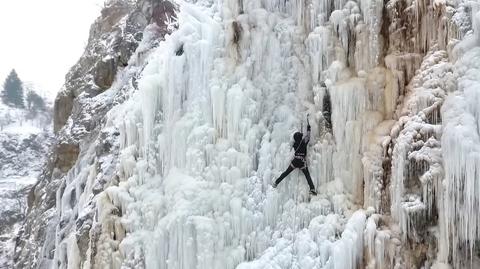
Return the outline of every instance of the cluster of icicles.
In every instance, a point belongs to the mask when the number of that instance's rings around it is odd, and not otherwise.
[[[439,112],[449,89],[453,67],[448,62],[444,51],[429,54],[422,66],[423,54],[435,40],[450,38],[445,32],[430,36],[431,29],[425,26],[437,18],[426,16],[428,6],[446,5],[441,1],[406,1],[408,6],[413,5],[420,33],[416,53],[382,55],[386,43],[381,35],[384,0],[341,1],[227,0],[208,1],[179,2],[178,29],[148,55],[138,86],[130,99],[110,111],[106,128],[119,130],[120,154],[118,168],[119,185],[108,187],[98,202],[99,220],[109,224],[97,248],[98,266],[118,268],[242,268],[388,268],[403,263],[400,239],[419,239],[416,224],[431,217],[433,208],[438,209],[441,240],[452,249],[439,249],[438,262],[448,263],[450,254],[468,241],[472,252],[480,229],[474,211],[480,204],[477,182],[480,113],[476,107],[478,84],[465,84],[461,94],[446,98],[452,109],[442,110],[442,128]],[[311,173],[320,195],[309,201],[305,179],[295,172],[274,191],[269,184],[289,165],[291,153],[290,136],[301,127],[306,113],[311,115],[313,130],[308,160]],[[381,214],[390,211],[394,220],[399,223],[402,238],[382,227]],[[64,252],[57,255],[61,267],[66,265],[65,255],[75,255],[75,236],[68,238]],[[384,161],[392,157],[391,189],[384,190]],[[420,193],[409,193],[405,187],[412,176],[420,176]],[[450,125],[464,124],[465,111],[472,115],[461,137]],[[480,80],[477,75],[462,69],[458,72],[465,81]],[[113,207],[122,211],[114,224],[108,215]],[[478,59],[479,51],[473,50],[471,58]],[[440,80],[438,84],[427,85],[429,80]],[[473,60],[468,64],[472,68],[477,67]],[[79,260],[69,259],[69,266]],[[433,27],[445,28],[436,22]],[[68,203],[68,196],[60,203]]]

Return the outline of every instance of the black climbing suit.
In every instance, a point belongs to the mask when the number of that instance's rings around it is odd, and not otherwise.
[[[310,126],[308,126],[306,135],[302,138],[300,142],[296,143],[293,145],[295,152],[294,158],[291,162],[288,168],[280,176],[275,182],[276,186],[277,185],[296,168],[299,168],[304,174],[308,183],[310,190],[315,190],[315,188],[310,175],[306,162],[307,146],[309,142],[310,136]]]

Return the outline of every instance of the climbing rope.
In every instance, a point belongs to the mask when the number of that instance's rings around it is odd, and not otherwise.
[[[295,255],[296,257],[295,245],[296,241],[297,225],[297,216],[298,202],[299,190],[300,180],[299,182],[300,176],[300,169],[297,169],[297,173],[296,190],[294,195],[295,205],[294,213],[293,230],[292,250],[291,264],[293,269],[293,261]]]
[[[293,227],[293,231],[292,250],[291,265],[293,269],[293,264],[294,256],[296,256],[297,255],[295,246],[296,240],[297,226],[297,221],[298,201],[299,194],[300,176],[300,169],[296,168],[297,172],[296,189],[294,196],[295,204],[294,214]],[[301,121],[301,127],[300,129],[302,133],[303,131],[303,121]],[[308,118],[309,114],[307,114],[307,124],[308,122]]]

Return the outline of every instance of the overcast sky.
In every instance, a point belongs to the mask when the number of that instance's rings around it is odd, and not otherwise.
[[[22,81],[31,82],[44,94],[48,95],[49,99],[53,99],[56,94],[63,84],[65,75],[69,69],[80,57],[87,42],[90,26],[98,16],[105,0],[0,0],[0,86],[12,68],[15,68]]]

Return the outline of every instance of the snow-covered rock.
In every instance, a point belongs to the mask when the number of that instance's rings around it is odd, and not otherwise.
[[[51,117],[48,112],[38,112],[34,115],[30,112],[26,110],[9,107],[0,103],[0,219],[0,268],[11,268],[13,265],[13,255],[16,237],[27,212],[27,197],[30,190],[35,183],[42,170],[48,154],[49,149],[52,143],[53,134],[51,130]]]

